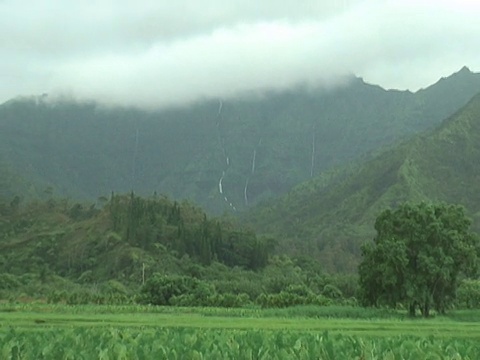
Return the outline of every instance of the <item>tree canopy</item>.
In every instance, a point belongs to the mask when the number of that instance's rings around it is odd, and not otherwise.
[[[471,222],[462,206],[442,203],[436,204],[423,202],[418,204],[404,203],[395,210],[385,210],[376,218],[375,227],[377,234],[373,242],[364,244],[362,248],[363,259],[359,267],[360,287],[364,304],[377,306],[381,305],[394,307],[400,304],[408,307],[411,315],[415,315],[416,309],[420,308],[423,316],[428,317],[431,308],[441,313],[454,301],[460,275],[472,275],[476,273],[479,250],[478,239],[470,229]]]

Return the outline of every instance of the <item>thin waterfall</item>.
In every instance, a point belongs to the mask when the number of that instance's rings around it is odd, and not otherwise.
[[[316,133],[315,128],[316,130],[316,124],[313,125],[312,138],[312,145],[311,160],[310,173],[310,177],[313,177],[314,173],[315,159],[315,149],[316,137]]]
[[[226,165],[222,171],[222,174],[219,180],[218,184],[218,188],[219,194],[223,196],[224,201],[229,205],[232,210],[236,211],[236,207],[230,202],[228,198],[224,192],[223,184],[223,180],[225,177],[227,172],[230,165],[230,158],[227,153],[225,143],[225,139],[223,135],[222,137],[222,132],[220,126],[222,120],[222,116],[223,102],[220,98],[217,114],[217,123],[216,121],[218,139],[221,146],[223,156]]]
[[[136,180],[136,167],[138,148],[139,136],[139,132],[138,125],[136,128],[135,139],[133,156],[132,163],[131,183],[131,190],[133,191],[135,186]]]

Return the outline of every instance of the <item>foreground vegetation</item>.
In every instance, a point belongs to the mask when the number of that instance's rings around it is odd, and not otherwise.
[[[38,332],[10,330],[2,339],[4,343],[0,353],[4,359],[137,359],[251,359],[442,359],[477,359],[480,355],[480,347],[476,340],[454,339],[418,338],[406,335],[389,338],[364,338],[360,336],[331,335],[327,332],[320,333],[283,331],[237,330],[188,329],[184,328],[172,329],[161,328],[146,332],[133,329],[125,329],[119,330],[115,328],[99,329],[81,329],[49,330]]]
[[[466,216],[464,207],[444,204],[428,204],[423,202],[418,204],[403,203],[395,211],[385,210],[378,216],[375,226],[377,233],[373,243],[366,243],[362,249],[364,259],[359,267],[360,281],[364,303],[370,305],[387,304],[393,308],[400,303],[409,308],[410,314],[414,316],[418,306],[424,316],[428,317],[432,308],[441,313],[445,312],[455,301],[460,276],[469,276],[475,278],[478,273],[478,260],[480,245],[478,235],[470,230],[471,220]]]
[[[474,311],[453,313],[450,318],[440,317],[429,320],[413,320],[400,313],[387,313],[383,311],[334,307],[301,307],[273,311],[257,309],[182,308],[135,306],[75,306],[35,304],[2,304],[0,308],[0,355],[2,359],[143,359],[148,358],[173,359],[340,359],[477,359],[480,355],[480,346],[477,340],[480,335],[480,326],[478,322],[464,322],[460,319],[478,320],[480,314]]]
[[[113,195],[100,205],[87,206],[65,200],[51,198],[44,202],[21,204],[17,198],[0,205],[0,300],[17,301],[43,300],[50,303],[83,304],[148,304],[155,305],[242,308],[254,306],[265,308],[282,308],[301,305],[375,305],[407,308],[409,298],[420,304],[422,300],[435,301],[443,307],[432,306],[433,310],[444,311],[454,308],[476,308],[480,306],[480,281],[475,279],[475,247],[461,247],[472,261],[471,273],[467,275],[459,265],[446,266],[440,263],[438,239],[444,239],[444,244],[463,244],[455,224],[469,225],[461,212],[460,221],[449,221],[445,231],[437,233],[426,232],[417,242],[422,255],[429,263],[438,263],[438,267],[411,268],[406,257],[373,256],[363,269],[360,285],[355,274],[341,274],[331,275],[324,272],[322,263],[306,256],[274,255],[274,239],[261,237],[241,228],[229,219],[209,218],[199,209],[188,203],[178,203],[161,196],[142,198],[132,193],[128,195]],[[399,279],[390,276],[387,280],[385,270],[394,265]],[[411,279],[432,279],[423,288]],[[452,225],[457,238],[449,241]],[[398,233],[395,238],[399,242],[404,233]],[[443,204],[438,209],[451,209]],[[451,250],[446,249],[443,253],[454,254]],[[401,259],[404,267],[396,266]],[[414,288],[413,297],[407,291]],[[438,283],[440,274],[445,281]],[[461,263],[465,256],[457,256]],[[388,282],[382,285],[381,278]],[[470,274],[472,279],[463,278]],[[377,258],[387,262],[382,264]]]

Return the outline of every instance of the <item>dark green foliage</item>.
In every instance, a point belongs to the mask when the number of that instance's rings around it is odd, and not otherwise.
[[[335,286],[331,284],[328,284],[323,288],[322,295],[333,300],[338,300],[343,299],[343,295],[340,289],[339,289]]]
[[[282,291],[277,294],[263,294],[259,296],[256,300],[257,304],[264,308],[280,308],[291,307],[301,305],[311,305],[324,306],[331,305],[333,302],[329,299],[321,295],[316,295],[310,291],[308,294],[299,294],[294,291],[286,291]]]
[[[130,245],[140,247],[145,250],[150,250],[159,244],[163,245],[168,249],[177,252],[179,256],[188,255],[204,265],[208,265],[215,259],[229,266],[238,266],[250,269],[260,269],[266,265],[269,253],[273,250],[270,241],[257,237],[254,233],[237,230],[232,228],[227,224],[223,224],[217,219],[210,219],[199,209],[186,202],[179,204],[171,201],[164,197],[144,198],[136,196],[133,192],[128,196],[112,195],[110,202],[107,206],[111,217],[114,231],[123,235],[125,239]]]
[[[385,210],[378,217],[375,224],[376,236],[373,243],[367,243],[362,248],[363,260],[359,267],[360,285],[362,299],[366,305],[386,305],[394,308],[399,303],[409,308],[412,316],[418,306],[424,316],[428,317],[432,308],[441,313],[454,302],[460,274],[472,275],[476,274],[479,245],[477,236],[470,231],[470,220],[466,217],[464,207],[444,204],[428,204],[423,202],[416,204],[404,203],[395,210]]]
[[[0,216],[6,216],[14,213],[18,211],[20,205],[24,199],[28,199],[34,197],[36,194],[35,189],[30,184],[20,177],[4,159],[0,153]],[[0,220],[0,230],[1,228],[1,218]]]
[[[460,308],[465,308],[472,309],[470,308],[480,309],[480,280],[476,279],[465,279],[460,282],[458,287],[457,294],[457,303]]]
[[[184,297],[191,296],[200,295],[199,302],[205,299],[209,292],[208,285],[194,278],[182,276],[167,276],[159,274],[154,274],[145,284],[142,288],[139,300],[142,303],[156,305],[174,305],[176,301],[179,303],[186,302]]]
[[[218,256],[219,260],[230,266],[240,266],[251,269],[258,269],[263,267],[266,265],[268,256],[268,245],[263,241],[258,239],[254,233],[231,232],[227,238],[220,243],[220,250]]]
[[[6,291],[13,290],[20,287],[21,285],[20,281],[13,275],[8,273],[1,273],[0,276],[0,291]]]
[[[215,287],[210,283],[186,276],[167,276],[159,274],[155,274],[145,283],[137,300],[139,303],[155,305],[162,305],[183,306],[187,307],[196,306],[206,306],[227,307],[232,308],[237,307],[241,307],[251,304],[248,294],[239,294],[227,293],[221,294],[217,293]]]
[[[228,293],[220,294],[216,293],[212,294],[208,297],[208,306],[220,307],[229,308],[238,308],[243,307],[250,306],[252,303],[248,294],[243,293],[237,294],[232,293]]]

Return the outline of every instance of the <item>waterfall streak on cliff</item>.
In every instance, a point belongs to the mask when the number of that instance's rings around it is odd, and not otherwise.
[[[312,178],[314,173],[315,155],[315,132],[313,132],[312,137],[312,147],[311,160],[311,164],[310,175]]]

